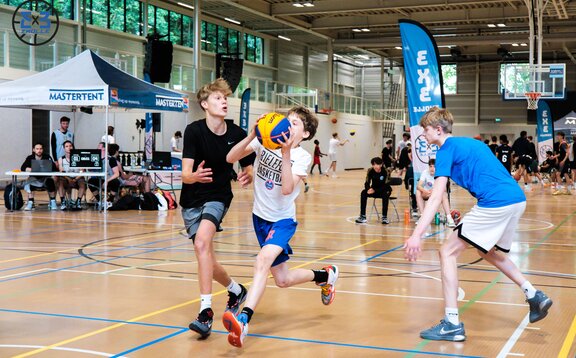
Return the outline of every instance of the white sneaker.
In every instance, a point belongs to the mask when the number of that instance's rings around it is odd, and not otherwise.
[[[454,228],[456,226],[454,221],[452,217],[449,214],[447,217],[447,226],[451,228]]]
[[[67,210],[67,205],[65,201],[61,203],[60,210]]]
[[[24,208],[24,211],[31,211],[35,208],[34,203],[35,202],[30,201],[29,200]]]
[[[55,199],[51,199],[49,205],[49,210],[58,210],[57,203],[56,205],[56,201]]]

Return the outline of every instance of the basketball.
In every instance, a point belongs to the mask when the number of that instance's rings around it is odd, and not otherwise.
[[[258,123],[256,130],[256,136],[261,144],[266,148],[272,150],[280,148],[281,146],[278,141],[284,141],[283,134],[287,137],[289,137],[289,129],[291,125],[289,120],[284,115],[274,112],[270,112],[263,117]]]
[[[520,171],[516,171],[513,176],[513,178],[517,181],[519,181],[521,179],[521,175]]]
[[[450,215],[451,215],[453,219],[455,224],[458,225],[461,219],[461,214],[458,210],[454,209],[452,211],[451,209]]]
[[[336,119],[335,117],[331,119],[331,122],[334,124],[338,123],[337,122],[337,117]]]

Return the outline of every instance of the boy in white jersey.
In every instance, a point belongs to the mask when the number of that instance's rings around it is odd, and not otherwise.
[[[470,245],[474,246],[482,258],[496,267],[523,290],[530,309],[529,318],[530,324],[545,318],[553,302],[541,291],[535,289],[509,257],[505,253],[509,252],[518,222],[525,209],[526,197],[509,173],[500,163],[484,143],[470,138],[452,136],[453,117],[449,111],[434,106],[421,119],[420,126],[424,128],[424,136],[429,144],[436,144],[440,148],[436,155],[435,180],[431,195],[418,224],[411,236],[406,240],[404,246],[406,259],[416,262],[421,250],[421,240],[427,225],[431,220],[442,200],[449,178],[466,190],[479,201],[465,216],[439,250],[445,306],[445,317],[436,325],[420,333],[421,338],[432,340],[464,341],[466,337],[463,323],[459,321],[459,315],[457,299],[458,291],[457,258]]]
[[[312,159],[310,154],[299,145],[301,141],[312,139],[317,130],[318,120],[309,110],[303,107],[294,107],[287,114],[291,124],[289,137],[284,136],[281,149],[271,150],[264,148],[255,136],[254,125],[250,134],[230,151],[227,156],[227,162],[233,163],[254,152],[257,156],[254,169],[254,193],[253,224],[261,249],[255,261],[253,282],[243,309],[237,317],[233,312],[226,312],[223,317],[224,326],[229,331],[228,342],[234,346],[242,347],[254,311],[264,292],[268,274],[271,272],[278,287],[284,288],[307,282],[313,281],[321,287],[321,297],[324,305],[329,305],[335,297],[335,286],[338,276],[338,269],[335,265],[326,266],[321,270],[289,269],[286,262],[292,252],[289,242],[295,233],[297,227],[295,201],[300,191],[299,181],[307,176],[307,169]]]

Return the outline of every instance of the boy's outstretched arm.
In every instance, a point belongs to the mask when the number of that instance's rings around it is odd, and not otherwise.
[[[254,151],[249,145],[252,140],[256,138],[255,129],[257,125],[259,120],[265,116],[263,115],[258,118],[258,120],[251,126],[249,135],[234,146],[227,155],[226,159],[228,163],[233,163],[241,159],[254,152]]]

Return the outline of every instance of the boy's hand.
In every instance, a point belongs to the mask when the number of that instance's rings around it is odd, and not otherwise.
[[[405,251],[405,258],[410,261],[415,262],[418,258],[421,252],[421,238],[413,234],[405,241],[403,248]]]
[[[204,183],[208,183],[212,182],[212,172],[211,168],[204,168],[205,162],[206,161],[202,161],[198,166],[196,172],[193,172],[192,175],[194,182]]]
[[[284,132],[282,132],[282,134],[283,140],[279,140],[279,144],[281,145],[281,151],[283,155],[290,152],[291,149],[294,142],[295,137],[294,139],[293,131],[292,127],[289,127],[289,137],[286,136]]]
[[[370,188],[367,190],[367,194],[369,194],[369,195],[374,193],[376,191],[372,188]]]
[[[253,171],[251,166],[249,167],[243,168],[241,172],[238,175],[238,180],[242,188],[245,188],[252,183],[253,179]]]

